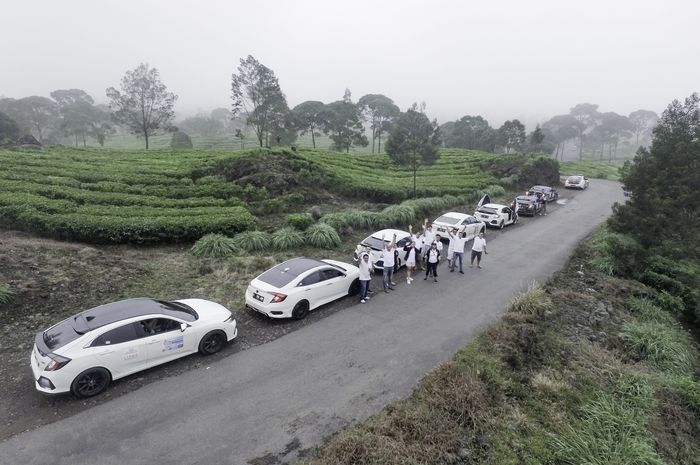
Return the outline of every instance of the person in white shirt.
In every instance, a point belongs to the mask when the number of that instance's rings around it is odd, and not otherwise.
[[[414,245],[416,254],[416,270],[423,270],[422,263],[422,253],[427,244],[424,244],[424,234],[414,234],[412,229],[412,225],[409,225],[408,228],[411,235],[411,239]]]
[[[427,259],[427,253],[430,249],[431,244],[434,242],[435,238],[434,232],[433,232],[431,223],[428,223],[428,219],[425,219],[423,225],[423,234],[422,232],[424,246],[422,252],[424,259]]]
[[[437,267],[440,257],[440,253],[437,246],[437,242],[433,242],[429,248],[426,254],[426,274],[424,280],[427,280],[431,273],[436,283],[437,281]]]
[[[416,269],[416,264],[417,250],[414,242],[409,242],[404,248],[405,254],[404,258],[406,266],[407,272],[407,284],[410,284],[413,280],[412,275]]]
[[[484,254],[488,254],[486,247],[486,242],[484,238],[484,233],[480,232],[478,236],[474,238],[472,247],[470,267],[473,267],[473,263],[475,258],[477,259],[477,267],[481,269],[480,263],[482,256],[482,251]]]
[[[458,232],[456,228],[452,227],[447,231],[449,240],[448,247],[447,255],[446,259],[449,267],[450,266],[451,268],[453,254],[454,250],[454,239],[456,236]]]
[[[391,242],[388,244],[384,241],[384,237],[381,238],[384,243],[383,256],[383,276],[382,283],[384,292],[388,293],[388,291],[395,289],[391,286],[396,285],[392,280],[395,262],[396,240],[396,234],[394,234]]]
[[[450,241],[451,245],[453,244],[452,258],[450,270],[452,272],[454,272],[456,265],[458,259],[459,261],[459,272],[464,274],[463,269],[463,260],[464,252],[467,240],[466,237],[466,232],[462,231],[454,235],[450,233]]]
[[[360,302],[364,304],[369,298],[368,294],[369,286],[371,279],[371,274],[373,266],[369,253],[363,252],[359,261],[358,265],[359,271],[360,293]]]

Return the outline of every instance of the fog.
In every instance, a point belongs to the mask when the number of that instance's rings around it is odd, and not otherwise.
[[[660,112],[675,98],[682,98],[700,89],[700,27],[700,1],[595,1],[580,2],[532,0],[458,1],[357,0],[346,2],[322,0],[282,1],[82,0],[35,0],[24,2],[3,1],[0,37],[3,48],[0,70],[0,96],[18,98],[33,95],[47,96],[54,89],[80,88],[106,104],[105,88],[118,85],[124,73],[144,61],[157,68],[169,90],[179,95],[176,111],[182,116],[230,106],[231,77],[241,59],[250,54],[275,72],[291,108],[305,100],[335,101],[349,88],[355,101],[367,93],[383,93],[404,110],[414,102],[425,102],[427,115],[442,122],[480,113],[494,126],[515,117],[531,126],[582,102],[598,103],[601,110],[624,114],[642,108]]]

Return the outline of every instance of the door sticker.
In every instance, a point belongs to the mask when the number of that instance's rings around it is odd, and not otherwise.
[[[139,354],[139,350],[137,348],[133,347],[127,350],[124,354],[123,359],[126,360],[131,360],[137,358]]]
[[[180,335],[175,337],[164,339],[164,346],[162,350],[164,352],[178,349],[183,348],[184,344],[184,335]]]

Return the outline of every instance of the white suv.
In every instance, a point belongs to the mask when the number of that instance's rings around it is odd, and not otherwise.
[[[456,212],[447,212],[432,222],[435,234],[439,234],[442,239],[449,239],[448,230],[456,229],[459,231],[465,231],[467,241],[472,239],[485,230],[486,225],[475,217],[468,214]]]

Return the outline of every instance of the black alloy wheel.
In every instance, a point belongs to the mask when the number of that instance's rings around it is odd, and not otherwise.
[[[81,398],[91,397],[99,394],[105,390],[112,380],[110,374],[105,368],[92,368],[83,372],[77,376],[71,385],[71,391],[76,397]]]
[[[306,317],[308,313],[309,309],[309,303],[305,300],[297,303],[293,309],[292,314],[292,318],[297,319],[295,320],[300,320]]]
[[[225,344],[226,340],[226,336],[220,331],[213,331],[206,334],[201,340],[199,346],[199,352],[204,355],[211,355],[221,350]]]

